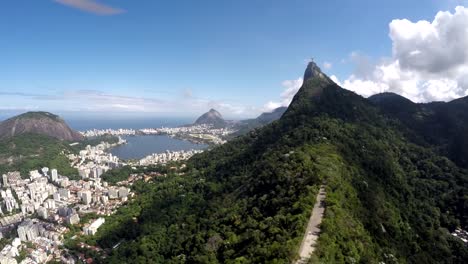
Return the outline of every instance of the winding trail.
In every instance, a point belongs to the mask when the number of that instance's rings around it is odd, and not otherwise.
[[[320,232],[320,225],[322,221],[324,215],[325,207],[325,201],[326,195],[325,186],[322,185],[317,196],[316,201],[303,238],[299,251],[299,259],[293,263],[296,264],[303,264],[307,263],[315,249],[315,246],[319,236]]]

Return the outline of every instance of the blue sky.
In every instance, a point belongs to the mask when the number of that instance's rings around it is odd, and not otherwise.
[[[99,0],[16,0],[3,2],[0,11],[0,115],[30,110],[47,110],[65,115],[102,116],[114,115],[157,116],[196,116],[214,106],[229,118],[252,117],[275,106],[288,103],[287,93],[295,90],[304,69],[309,58],[313,57],[326,73],[335,76],[340,83],[356,81],[356,69],[364,63],[370,68],[375,67],[384,59],[392,57],[392,41],[389,37],[389,24],[393,19],[424,20],[431,22],[438,11],[445,10],[454,12],[455,6],[467,3],[462,1],[371,1],[255,0],[221,1],[209,0],[191,1],[187,0],[147,1]]]

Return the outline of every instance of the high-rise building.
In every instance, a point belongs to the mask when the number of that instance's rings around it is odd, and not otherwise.
[[[39,216],[40,217],[44,219],[47,219],[48,217],[48,212],[46,208],[44,207],[39,207],[37,210],[37,212]]]
[[[80,219],[78,214],[76,213],[74,213],[70,215],[67,218],[67,223],[72,225],[77,224],[79,223]]]
[[[51,179],[53,182],[57,181],[58,177],[58,173],[56,169],[52,169],[51,174]]]
[[[94,178],[99,178],[103,173],[103,171],[102,166],[101,168],[100,166],[96,168],[96,177]]]
[[[118,190],[113,188],[109,188],[108,193],[109,199],[113,199],[118,198]]]
[[[63,187],[68,187],[70,184],[69,179],[67,177],[63,177],[61,181],[60,180],[60,185]]]
[[[56,205],[55,204],[55,200],[53,199],[47,199],[44,203],[45,207],[51,209],[55,209]]]
[[[103,204],[107,204],[108,202],[109,197],[107,196],[103,196],[105,195],[101,196],[101,200]]]
[[[8,175],[4,174],[2,175],[2,179],[4,187],[7,187],[8,185]]]
[[[18,203],[14,197],[5,197],[4,199],[4,203],[7,211],[10,213],[15,209],[17,209],[19,208],[19,204]]]
[[[32,180],[36,179],[37,178],[42,177],[42,176],[41,172],[40,174],[38,170],[34,170],[29,172],[30,178]]]
[[[83,203],[88,205],[89,204],[90,204],[92,199],[92,195],[91,191],[83,191],[82,194],[81,198],[82,198]]]
[[[30,256],[32,260],[36,263],[45,263],[47,259],[47,254],[41,249],[37,249],[32,252],[31,252]]]
[[[65,207],[67,206],[61,206],[63,207],[59,207],[58,212],[59,216],[66,217],[70,216],[71,215],[75,212],[74,211],[72,208]]]
[[[70,196],[70,191],[68,189],[62,188],[60,190],[59,188],[60,197],[66,199],[68,199]]]
[[[41,171],[46,177],[48,174],[49,168],[47,167],[43,167],[41,170]]]
[[[31,219],[27,219],[21,223],[18,227],[17,231],[18,235],[22,242],[23,241],[31,241],[38,237],[39,232],[38,231],[38,227]]]
[[[128,189],[126,187],[123,187],[119,188],[118,192],[119,198],[124,198],[128,196]]]
[[[90,170],[88,169],[81,168],[83,169],[78,169],[79,174],[83,179],[88,178],[89,178]]]

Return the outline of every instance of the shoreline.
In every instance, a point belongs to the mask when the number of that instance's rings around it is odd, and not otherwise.
[[[153,155],[159,155],[167,153],[188,152],[192,152],[205,151],[209,149],[216,144],[207,144],[201,141],[197,141],[186,138],[179,137],[168,134],[141,134],[137,135],[131,135],[122,137],[126,142],[125,144],[121,144],[115,145],[105,150],[108,153],[117,156],[121,161],[127,164],[134,164],[139,162]],[[201,147],[192,147],[186,148],[174,149],[170,147],[167,149],[162,149],[158,151],[157,149],[150,150],[149,152],[145,151],[140,151],[144,154],[139,155],[135,155],[136,157],[125,158],[117,153],[113,152],[116,148],[129,144],[125,137],[133,137],[131,138],[140,137],[146,137],[155,136],[166,137],[170,139],[187,142]]]

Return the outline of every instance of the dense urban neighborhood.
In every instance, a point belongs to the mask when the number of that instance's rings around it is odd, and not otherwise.
[[[208,124],[199,124],[195,125],[176,127],[146,128],[144,129],[127,129],[123,128],[117,129],[94,129],[81,132],[85,137],[93,137],[106,135],[121,136],[150,135],[167,135],[175,138],[188,140],[193,142],[200,143],[214,144],[215,145],[226,143],[226,137],[237,130],[232,127],[218,127]]]
[[[54,168],[43,167],[37,170],[29,171],[29,175],[22,175],[17,170],[3,174],[1,179],[0,204],[0,237],[3,241],[0,256],[0,264],[29,263],[44,263],[50,261],[55,261],[63,263],[75,263],[81,259],[68,253],[68,249],[63,245],[68,240],[73,240],[76,235],[93,236],[104,223],[107,216],[111,215],[123,204],[134,196],[130,186],[136,181],[144,179],[145,175],[128,173],[126,179],[115,184],[111,184],[103,180],[102,175],[111,170],[130,166],[164,165],[170,162],[183,161],[203,151],[199,150],[177,151],[167,151],[163,153],[155,153],[135,162],[128,163],[106,151],[112,148],[127,142],[119,136],[132,134],[136,130],[94,130],[83,133],[88,139],[106,135],[118,136],[115,144],[103,141],[93,146],[89,145],[76,153],[67,154],[71,166],[78,171],[79,179],[72,179]],[[183,130],[187,132],[200,131],[199,128]],[[151,130],[145,130],[145,134],[158,133]],[[71,143],[72,147],[79,143]],[[170,128],[162,131],[172,131]]]
[[[69,226],[81,224],[83,235],[93,235],[104,222],[104,217],[111,214],[132,195],[128,186],[111,186],[99,178],[99,173],[79,180],[71,180],[55,169],[50,169],[45,167],[40,170],[31,171],[28,178],[21,177],[20,172],[10,172],[2,176],[2,189],[1,193],[2,203],[1,234],[9,234],[11,242],[5,246],[1,252],[0,263],[17,263],[19,259],[23,263],[42,263],[54,259],[67,263],[74,263],[75,260],[66,258],[66,250],[62,247],[65,234],[69,231]],[[97,216],[84,224],[80,219],[89,214]],[[14,233],[18,236],[12,239]],[[21,255],[26,258],[18,259]]]

